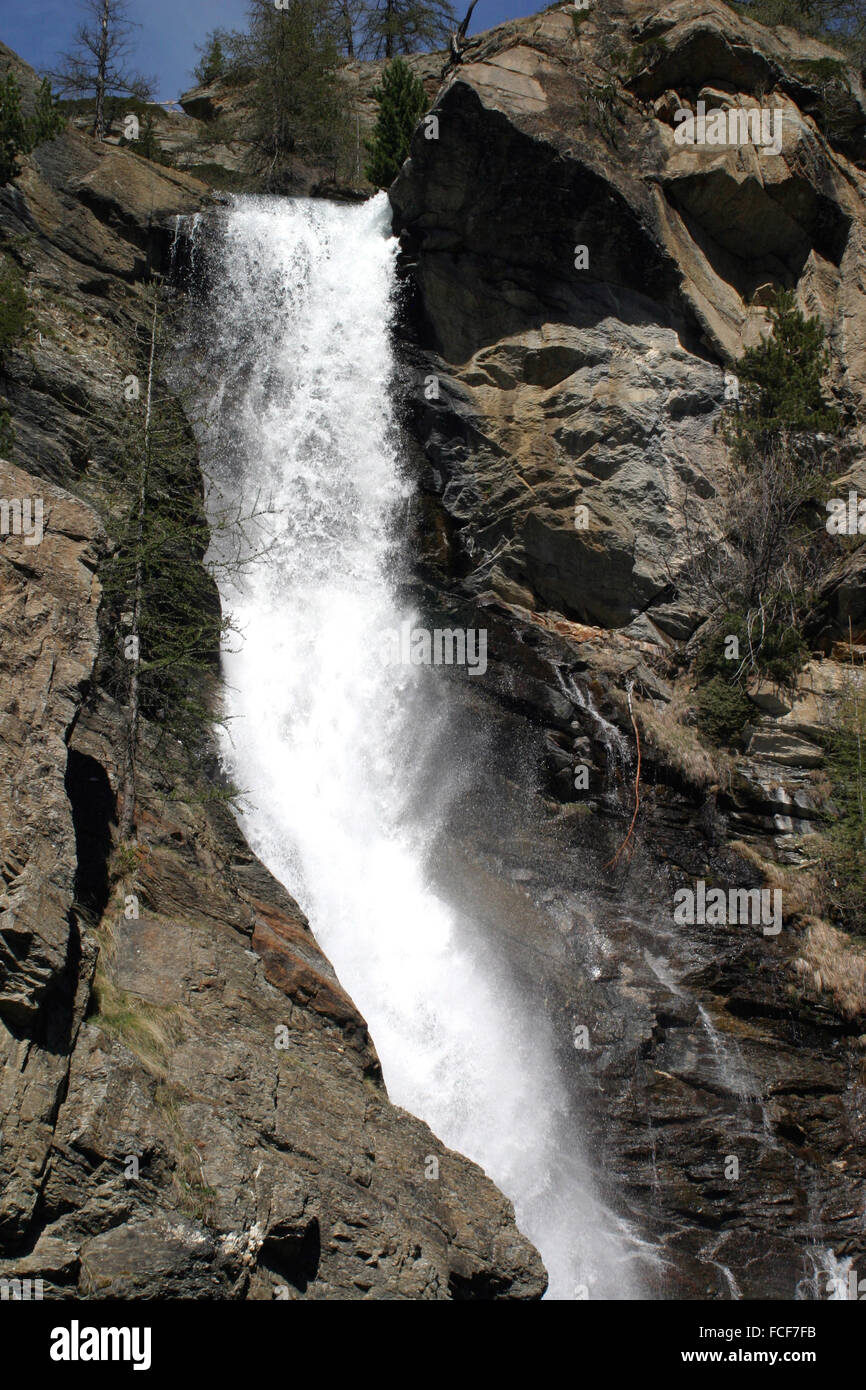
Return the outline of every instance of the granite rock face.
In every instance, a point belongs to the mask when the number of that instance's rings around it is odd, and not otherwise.
[[[782,284],[826,324],[834,391],[859,421],[864,381],[864,100],[859,77],[837,53],[787,30],[768,31],[713,0],[664,6],[625,0],[520,19],[472,39],[437,95],[438,139],[419,129],[390,196],[404,275],[403,353],[406,432],[420,488],[411,543],[416,601],[438,621],[487,629],[488,674],[484,682],[452,682],[454,707],[487,729],[495,750],[476,760],[474,786],[442,835],[453,891],[471,904],[559,1032],[562,1062],[606,1200],[658,1253],[643,1269],[646,1292],[658,1297],[826,1298],[833,1271],[866,1255],[861,1218],[864,999],[831,987],[836,950],[841,975],[859,979],[860,957],[809,917],[810,836],[827,810],[824,736],[851,691],[843,660],[860,662],[863,610],[861,549],[848,551],[825,578],[826,626],[795,691],[756,686],[744,753],[731,760],[704,746],[694,726],[679,653],[701,619],[675,591],[687,524],[711,538],[729,466],[720,422],[738,357],[765,330],[767,291]],[[782,884],[784,928],[676,921],[674,892],[702,881],[729,889]],[[779,148],[679,144],[677,113],[695,114],[704,109],[778,112]],[[625,851],[637,780],[637,728],[641,747],[640,812]],[[587,1051],[572,1045],[577,1023],[590,1029]]]
[[[110,441],[122,424],[122,386],[148,312],[142,284],[151,270],[169,268],[176,217],[208,206],[205,185],[71,130],[33,153],[0,196],[1,244],[26,279],[30,318],[24,339],[6,356],[2,383],[16,432],[12,460],[0,462],[2,504],[22,503],[24,527],[3,515],[0,545],[0,789],[3,877],[0,913],[0,1277],[43,1278],[46,1297],[538,1299],[547,1284],[540,1258],[515,1226],[512,1207],[476,1165],[445,1148],[423,1123],[390,1104],[366,1024],[342,987],[297,905],[252,856],[227,809],[192,797],[167,771],[158,729],[145,725],[135,847],[116,843],[126,717],[101,683],[100,570],[111,541],[99,518],[110,513]],[[29,521],[39,500],[43,525],[38,545]],[[196,473],[176,481],[195,496],[202,485]]]
[[[856,74],[846,76],[850,120],[834,119],[826,133],[812,114],[819,95],[808,83],[822,62],[845,69],[838,56],[785,30],[782,39],[713,2],[699,10],[685,0],[658,12],[638,3],[591,7],[579,23],[568,7],[502,26],[473,40],[437,97],[438,139],[416,131],[410,157],[389,195],[417,298],[418,340],[429,354],[424,372],[440,376],[441,405],[420,401],[417,428],[458,536],[470,525],[479,545],[466,566],[484,573],[502,597],[516,584],[532,607],[550,607],[580,622],[620,627],[644,613],[668,636],[683,637],[692,616],[670,605],[670,585],[683,544],[685,494],[713,499],[723,479],[727,453],[718,428],[728,369],[767,323],[761,290],[774,283],[796,288],[803,307],[827,322],[835,386],[844,401],[863,399],[866,308],[861,275],[865,225],[860,193],[866,112]],[[756,110],[760,99],[779,119],[779,147],[686,145],[676,143],[676,111]],[[691,525],[713,532],[713,516],[696,510]]]

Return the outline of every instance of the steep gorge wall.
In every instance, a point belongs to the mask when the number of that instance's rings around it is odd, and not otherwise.
[[[844,1009],[816,967],[809,910],[796,886],[826,799],[821,736],[839,716],[846,672],[828,656],[835,638],[862,633],[862,549],[843,556],[827,578],[824,630],[796,691],[756,690],[747,750],[732,762],[702,743],[689,716],[677,652],[700,618],[676,592],[687,496],[698,510],[697,533],[712,537],[729,462],[721,428],[726,372],[765,329],[767,291],[784,285],[827,326],[833,390],[855,418],[853,471],[838,486],[860,486],[864,373],[864,102],[857,74],[848,69],[830,120],[824,80],[845,70],[840,56],[788,30],[766,31],[713,0],[662,6],[617,1],[549,10],[473,38],[437,96],[438,138],[419,128],[391,197],[406,286],[404,354],[408,424],[420,486],[413,533],[416,595],[428,615],[488,631],[489,672],[485,683],[455,681],[455,698],[497,734],[501,756],[479,771],[474,795],[453,819],[445,852],[463,863],[463,884],[532,991],[558,1022],[562,1058],[613,1206],[658,1244],[663,1259],[647,1282],[656,1293],[703,1298],[827,1296],[823,1276],[835,1260],[862,1257],[863,1005]],[[763,867],[785,882],[786,924],[778,938],[748,929],[674,925],[673,889],[696,881],[757,887]],[[703,99],[709,108],[773,106],[783,115],[780,152],[677,145],[674,113]],[[642,739],[642,808],[633,852],[612,863],[634,809],[635,740],[625,691],[629,686]],[[589,793],[573,791],[576,763],[590,765]],[[578,1028],[589,1027],[589,1050],[572,1044]],[[738,1158],[737,1180],[725,1176],[726,1155]],[[575,268],[577,246],[588,248],[589,267]],[[587,506],[589,526],[575,526],[577,504]]]

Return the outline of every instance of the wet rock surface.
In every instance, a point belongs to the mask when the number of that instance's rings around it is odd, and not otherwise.
[[[475,785],[443,834],[439,884],[474,911],[513,962],[525,989],[556,1021],[562,1061],[605,1199],[630,1225],[646,1291],[657,1298],[826,1298],[838,1265],[863,1259],[863,1011],[845,1010],[809,964],[810,907],[784,879],[784,926],[676,921],[673,895],[681,888],[760,889],[768,872],[808,867],[804,839],[826,813],[825,732],[834,725],[849,677],[829,649],[860,616],[859,550],[828,580],[828,638],[791,691],[756,687],[745,752],[719,758],[678,715],[678,649],[698,620],[675,596],[687,494],[713,502],[727,466],[720,424],[728,372],[765,323],[762,285],[781,282],[827,324],[835,389],[850,401],[862,393],[864,304],[854,267],[862,256],[863,100],[856,73],[846,75],[850,119],[843,132],[825,122],[814,80],[822,62],[845,68],[838,55],[787,30],[765,31],[720,6],[622,4],[520,19],[474,39],[438,95],[439,140],[418,134],[391,197],[406,286],[402,331],[407,434],[419,485],[409,588],[431,623],[488,629],[488,675],[451,683],[454,708],[490,731],[496,751],[475,759]],[[782,114],[781,150],[682,148],[673,140],[676,109],[773,104]],[[641,736],[641,810],[629,842],[638,754],[627,691]]]

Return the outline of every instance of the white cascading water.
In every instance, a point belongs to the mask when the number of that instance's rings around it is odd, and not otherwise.
[[[393,367],[390,326],[394,293],[396,242],[388,236],[388,204],[382,195],[359,207],[317,201],[245,198],[234,200],[211,267],[217,360],[233,362],[210,407],[217,490],[247,510],[266,498],[275,509],[257,523],[266,544],[240,574],[222,581],[222,599],[241,633],[225,656],[227,732],[224,759],[243,796],[242,825],[251,846],[302,905],[325,952],[368,1022],[392,1100],[425,1119],[444,1142],[477,1161],[513,1201],[519,1226],[539,1248],[550,1276],[550,1297],[637,1297],[638,1243],[593,1196],[544,1020],[531,1015],[476,929],[427,885],[424,862],[435,831],[434,791],[428,816],[418,812],[422,749],[436,743],[439,779],[456,777],[419,692],[438,672],[386,663],[382,638],[406,617],[395,594],[397,542],[408,495],[392,415]]]

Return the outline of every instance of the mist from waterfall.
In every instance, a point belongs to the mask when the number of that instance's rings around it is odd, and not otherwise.
[[[523,1000],[480,928],[429,886],[426,869],[443,792],[460,777],[449,749],[449,701],[439,671],[386,662],[384,640],[412,615],[399,602],[400,531],[411,490],[401,466],[392,402],[395,376],[390,327],[394,307],[396,242],[389,237],[387,199],[382,195],[362,205],[245,197],[234,200],[208,250],[212,368],[204,380],[209,416],[205,439],[217,499],[261,514],[248,529],[255,558],[222,584],[222,600],[240,632],[225,652],[227,732],[223,736],[223,760],[243,795],[241,825],[253,849],[299,901],[341,980],[368,1021],[391,1100],[425,1119],[444,1143],[476,1160],[514,1203],[519,1226],[539,1249],[550,1275],[550,1297],[638,1297],[634,1241],[597,1199],[566,1099],[549,1025]]]

